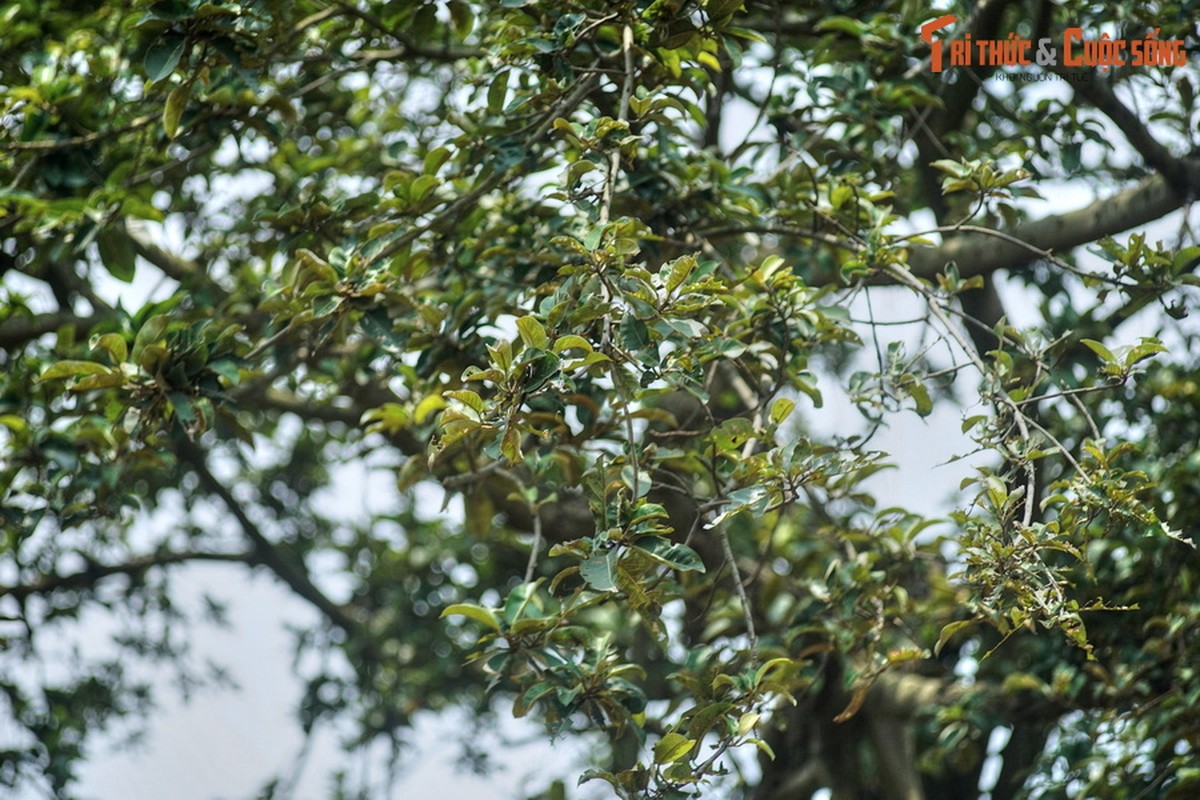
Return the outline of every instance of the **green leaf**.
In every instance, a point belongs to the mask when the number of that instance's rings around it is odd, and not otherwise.
[[[649,333],[646,324],[632,314],[627,314],[621,322],[618,330],[622,347],[629,351],[636,352],[646,347],[650,341]]]
[[[520,336],[526,347],[544,350],[549,348],[549,338],[541,322],[531,316],[524,316],[517,320],[516,325]]]
[[[595,768],[590,768],[581,773],[577,783],[580,785],[593,780],[602,780],[610,784],[615,787],[620,787],[617,778],[613,773]],[[504,0],[504,5],[517,4],[524,4],[531,0]]]
[[[582,243],[584,247],[587,251],[595,251],[599,246],[604,233],[604,227],[597,226],[590,231],[584,239]]]
[[[935,657],[939,655],[942,649],[945,645],[955,634],[973,624],[975,621],[974,619],[953,621],[949,623],[942,628],[938,639],[933,650]]]
[[[541,699],[555,692],[555,686],[547,682],[539,682],[532,685],[519,695],[514,702],[513,711],[514,716],[518,718],[524,717],[533,706]]]
[[[487,108],[489,113],[493,115],[501,114],[507,94],[507,89],[510,73],[507,69],[502,71],[494,77],[488,88],[487,95]]]
[[[1123,365],[1126,369],[1130,368],[1144,360],[1161,353],[1167,352],[1167,348],[1157,338],[1149,337],[1143,337],[1138,344],[1130,348],[1124,359]]]
[[[532,582],[519,584],[511,589],[506,598],[504,608],[504,618],[508,625],[514,625],[523,618],[538,619],[542,617],[541,604],[536,591],[541,584],[542,578]]]
[[[475,25],[475,16],[470,6],[461,0],[450,0],[448,7],[451,17],[451,21],[456,35],[461,38],[468,37]]]
[[[698,709],[691,717],[688,723],[688,732],[693,739],[700,740],[717,721],[734,708],[734,704],[727,702],[720,702],[710,704]]]
[[[743,6],[743,0],[708,0],[705,4],[705,9],[709,15],[714,20],[722,20],[730,17]]]
[[[449,158],[451,154],[450,150],[445,147],[437,147],[430,151],[426,156],[423,163],[423,170],[425,174],[432,175],[436,174]]]
[[[239,384],[242,376],[241,371],[234,359],[222,358],[209,363],[208,368],[213,372],[225,379],[231,387]]]
[[[919,379],[915,379],[907,384],[906,389],[915,402],[917,412],[919,416],[924,417],[929,416],[933,410],[933,404],[928,391],[924,384]]]
[[[501,628],[499,619],[491,609],[468,603],[457,603],[446,607],[441,613],[439,618],[445,618],[449,616],[464,616],[477,622],[494,631],[499,632]]]
[[[185,425],[189,425],[195,422],[197,419],[195,408],[192,398],[181,392],[169,392],[168,398],[178,420]]]
[[[1179,250],[1175,255],[1172,261],[1172,270],[1177,274],[1185,271],[1194,269],[1200,261],[1200,245],[1193,245]]]
[[[146,347],[161,340],[165,335],[170,323],[170,317],[164,314],[158,314],[147,319],[139,329],[130,352],[131,359],[136,363],[140,363],[142,352]]]
[[[703,573],[706,569],[699,555],[690,547],[681,543],[673,543],[666,538],[655,536],[647,536],[637,540],[633,547],[643,552],[656,562],[681,571],[695,571]]]
[[[1085,338],[1080,341],[1091,350],[1104,362],[1109,365],[1120,366],[1119,362],[1114,353],[1101,343],[1095,340]]]
[[[151,45],[147,51],[144,60],[144,64],[148,77],[152,81],[161,80],[173,71],[179,62],[186,46],[187,40],[184,36],[169,33],[162,36]]]
[[[408,188],[410,202],[415,205],[424,200],[441,182],[435,175],[427,174],[423,174],[414,179]]]
[[[580,573],[587,585],[594,590],[603,592],[616,591],[618,584],[617,566],[620,556],[619,548],[613,548],[606,551],[595,553],[583,561],[580,566]]]
[[[97,236],[96,241],[101,259],[107,271],[115,278],[126,283],[131,282],[136,272],[136,251],[130,237],[123,232],[112,228],[104,228]]]
[[[860,20],[844,16],[829,16],[816,24],[815,30],[822,33],[834,31],[844,33],[856,38],[862,37],[866,30],[865,24]]]

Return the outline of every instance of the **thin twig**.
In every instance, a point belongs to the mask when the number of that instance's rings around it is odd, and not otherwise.
[[[461,212],[474,206],[480,198],[505,181],[517,169],[516,165],[494,173],[473,189],[452,202],[426,223],[416,226],[386,246],[370,259],[369,266],[393,256],[422,235],[443,222],[454,219]],[[539,141],[550,131],[556,119],[568,113],[580,104],[596,82],[598,75],[589,74],[579,80],[574,88],[550,108],[530,136],[529,143]]]
[[[895,264],[887,264],[885,271],[923,296],[931,313],[935,316],[949,335],[953,338],[983,376],[987,374],[987,367],[966,337],[950,319],[940,304],[924,284],[908,271]],[[1009,408],[1016,424],[1022,441],[1028,446],[1032,440],[1028,424],[1033,424],[1049,436],[1047,432],[1026,416],[1018,404],[1005,393],[999,392],[996,397],[999,403]],[[1036,474],[1032,461],[1025,457],[1023,467],[1026,476],[1025,499],[1022,523],[1025,528],[1032,524],[1034,513]],[[1050,437],[1070,461],[1075,461],[1062,445]]]
[[[535,507],[531,509],[532,513],[533,540],[531,546],[531,550],[524,578],[524,583],[528,584],[532,579],[535,571],[541,548],[543,539],[541,517],[538,509]]]
[[[627,24],[623,27],[622,42],[622,50],[624,58],[624,76],[618,110],[618,122],[627,122],[634,77],[633,50],[633,34],[631,26]],[[599,214],[599,224],[603,227],[609,220],[617,181],[619,175],[621,154],[619,145],[609,153],[609,165],[607,179],[604,186]]]
[[[741,605],[751,652],[753,654],[757,652],[757,639],[750,602],[743,583],[741,573],[732,550],[731,544],[724,524],[717,525],[717,531],[722,547],[724,557],[730,567],[732,580]]]

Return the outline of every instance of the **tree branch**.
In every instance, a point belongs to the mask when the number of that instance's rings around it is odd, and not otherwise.
[[[209,277],[202,266],[193,261],[167,251],[155,243],[149,236],[149,232],[141,220],[126,220],[123,227],[133,244],[137,254],[156,267],[166,275],[182,285],[194,285],[197,281],[202,281],[217,292],[223,300],[225,293]]]
[[[348,633],[355,633],[360,627],[359,621],[353,616],[349,607],[335,603],[322,592],[311,580],[301,560],[292,558],[265,536],[226,487],[208,469],[205,454],[194,444],[180,437],[175,444],[176,453],[193,468],[206,490],[220,499],[232,514],[253,546],[256,562],[267,567],[298,595],[313,605],[332,623]]]
[[[496,171],[473,188],[447,205],[423,224],[417,225],[384,247],[371,258],[371,263],[382,262],[393,256],[425,233],[442,225],[454,222],[461,213],[475,206],[481,198],[505,182],[525,172],[527,168],[518,169],[517,164],[504,169]],[[556,119],[569,115],[585,98],[597,82],[598,73],[593,72],[578,79],[575,86],[550,107],[530,134],[526,144],[531,145],[549,134]]]
[[[1099,199],[1082,208],[1028,222],[1004,233],[1005,241],[992,235],[977,233],[960,233],[936,248],[914,249],[909,252],[909,264],[914,274],[928,278],[941,271],[947,263],[955,262],[962,277],[984,276],[998,270],[1023,268],[1036,260],[1030,250],[1063,254],[1078,246],[1148,223],[1182,207],[1186,200],[1163,176],[1154,176],[1107,198]],[[1200,168],[1200,161],[1188,159],[1183,162],[1190,169]]]
[[[45,334],[54,332],[63,326],[73,324],[79,329],[78,334],[85,335],[109,315],[95,314],[89,317],[81,317],[71,312],[57,312],[30,316],[26,315],[14,316],[0,323],[0,349],[10,350],[23,345]]]
[[[117,575],[138,576],[153,568],[186,563],[206,561],[254,564],[257,560],[254,552],[163,551],[139,556],[118,564],[106,564],[92,563],[85,569],[64,575],[54,573],[40,577],[32,583],[7,586],[0,586],[0,597],[10,596],[22,601],[32,595],[43,595],[63,590],[92,588],[103,579]]]
[[[1107,83],[1099,80],[1074,79],[1070,82],[1076,95],[1084,99],[1111,120],[1121,131],[1131,146],[1140,154],[1147,165],[1159,173],[1182,196],[1188,196],[1197,184],[1195,179],[1200,168],[1200,164],[1190,164],[1173,156],[1167,148],[1158,141],[1140,119],[1120,101]],[[1069,78],[1093,77],[1088,69],[1059,66],[1055,71]]]

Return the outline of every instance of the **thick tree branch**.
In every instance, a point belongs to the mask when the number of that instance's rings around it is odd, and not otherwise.
[[[7,142],[0,146],[0,150],[5,151],[48,152],[79,148],[98,142],[106,138],[115,136],[142,128],[159,120],[161,115],[155,114],[148,114],[136,118],[121,127],[91,132],[87,134],[59,139],[50,139],[19,142]]]
[[[875,713],[871,709],[866,714],[868,734],[876,756],[882,793],[886,800],[925,800],[916,759],[915,733],[908,720]]]
[[[1003,238],[981,233],[959,233],[935,248],[910,250],[909,264],[915,275],[928,278],[938,273],[950,262],[955,262],[962,277],[985,276],[998,270],[1023,268],[1036,260],[1036,250],[1062,255],[1078,246],[1146,224],[1182,207],[1187,198],[1176,191],[1165,177],[1154,176],[1109,197],[1100,199],[1082,208],[1032,221],[1003,233]],[[1188,169],[1197,169],[1200,161],[1187,159]]]

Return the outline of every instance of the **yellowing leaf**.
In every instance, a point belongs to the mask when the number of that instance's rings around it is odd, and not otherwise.
[[[433,413],[446,407],[446,403],[442,396],[437,394],[433,394],[423,399],[413,411],[413,420],[418,424],[425,422],[428,417]]]
[[[780,397],[776,399],[772,404],[770,412],[770,419],[777,425],[785,421],[790,415],[795,408],[795,404],[792,400]]]
[[[475,391],[467,390],[446,391],[445,396],[457,400],[482,415],[485,407],[482,399]]]
[[[116,333],[107,333],[102,335],[93,336],[89,343],[92,349],[101,349],[109,353],[116,364],[126,361],[128,354],[128,348],[124,337]]]
[[[492,610],[481,606],[465,603],[458,603],[446,607],[441,613],[439,618],[445,618],[449,616],[464,616],[477,622],[495,631],[500,631],[500,623],[498,618]]]
[[[174,139],[178,132],[180,122],[190,97],[192,88],[190,82],[175,87],[169,94],[163,108],[162,117],[162,122],[165,134],[170,139]]]
[[[957,620],[949,623],[943,627],[933,650],[935,656],[939,655],[945,644],[959,631],[973,624],[974,620]]]
[[[760,714],[753,712],[747,712],[741,716],[738,723],[737,732],[738,737],[743,737],[752,731],[757,724],[760,718]]]
[[[63,360],[55,363],[46,368],[38,380],[45,381],[60,378],[92,374],[106,374],[112,372],[109,368],[99,363],[79,360]]]
[[[505,431],[501,443],[501,452],[511,463],[516,464],[524,460],[521,447],[520,434],[516,426],[509,426]]]
[[[557,355],[571,348],[581,349],[587,352],[591,353],[594,349],[590,342],[582,336],[571,334],[558,338],[553,345],[553,350]]]
[[[683,759],[695,747],[696,741],[678,733],[673,732],[665,735],[654,746],[654,759],[656,764],[669,764]]]

